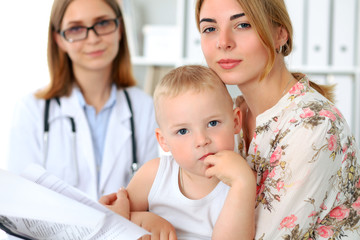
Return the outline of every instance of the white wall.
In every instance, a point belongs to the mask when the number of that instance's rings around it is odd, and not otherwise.
[[[48,83],[48,75],[46,55],[47,45],[47,31],[52,1],[48,0],[19,0],[15,1],[0,1],[0,80],[1,84],[0,91],[0,109],[1,113],[0,136],[0,168],[5,168],[5,159],[7,155],[9,129],[11,121],[13,108],[16,101],[25,94]]]

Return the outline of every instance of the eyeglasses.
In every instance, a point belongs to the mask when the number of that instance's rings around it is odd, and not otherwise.
[[[93,30],[96,35],[99,36],[106,35],[115,32],[119,24],[119,19],[107,19],[109,20],[104,20],[97,22],[92,26],[91,27],[77,26],[72,27],[59,32],[59,33],[63,38],[69,42],[73,42],[83,40],[87,38],[89,30]]]

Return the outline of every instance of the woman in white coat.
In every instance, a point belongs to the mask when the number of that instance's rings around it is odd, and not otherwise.
[[[156,125],[151,97],[135,87],[136,82],[133,76],[125,28],[120,9],[116,0],[54,0],[50,18],[48,48],[48,60],[50,75],[50,83],[48,87],[26,97],[16,107],[11,132],[8,165],[9,170],[19,173],[31,163],[43,165],[47,170],[96,199],[102,195],[116,191],[122,186],[126,186],[131,178],[134,155],[139,166],[148,160],[158,156],[158,149],[154,131]],[[133,131],[131,124],[133,120]]]

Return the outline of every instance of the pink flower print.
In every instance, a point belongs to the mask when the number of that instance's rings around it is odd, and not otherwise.
[[[275,150],[271,156],[270,161],[270,165],[272,166],[276,166],[278,163],[280,159],[282,154],[282,150],[281,147],[278,146]]]
[[[254,148],[254,153],[256,156],[258,146],[257,143]]]
[[[298,121],[294,118],[292,118],[292,120],[291,118],[289,122],[292,123],[296,123]]]
[[[329,216],[338,220],[340,220],[344,219],[348,217],[350,212],[350,209],[348,209],[343,205],[337,207],[330,211]]]
[[[337,139],[335,135],[331,135],[328,141],[328,147],[329,151],[334,151],[337,145]]]
[[[280,191],[284,186],[284,182],[283,181],[279,181],[277,184],[277,190]]]
[[[339,108],[337,108],[334,106],[332,106],[332,108],[340,118],[344,118],[343,117],[341,113],[338,109]]]
[[[356,211],[359,216],[360,212],[360,197],[358,197],[358,198],[351,206],[355,211],[356,209]]]
[[[322,210],[327,210],[327,208],[325,204],[323,202],[320,207]]]
[[[288,228],[294,228],[295,226],[295,222],[297,219],[297,217],[293,214],[289,216],[284,218],[280,224],[280,226],[279,230],[285,227]]]
[[[328,118],[332,120],[333,121],[337,120],[336,119],[336,116],[331,112],[327,110],[321,110],[319,113],[320,116],[323,116]]]
[[[340,192],[339,192],[336,197],[336,201],[340,202],[338,201],[340,201],[339,196],[340,198]]]
[[[347,145],[344,145],[342,149],[343,152],[345,153],[346,152],[348,148]]]
[[[327,207],[323,202],[320,206],[321,209],[323,210],[327,210]]]
[[[265,185],[263,184],[259,185],[257,185],[257,190],[255,191],[257,191],[256,195],[258,196],[263,193],[264,189],[265,189]]]
[[[356,188],[360,188],[360,177],[359,180],[357,184],[356,183]]]
[[[273,178],[275,176],[276,172],[275,173],[275,168],[273,168],[271,172],[270,172],[268,176],[269,178]]]
[[[304,88],[304,86],[302,84],[298,83],[296,84],[289,90],[289,94],[301,94],[301,93]]]
[[[345,154],[342,162],[343,164],[345,162],[347,158],[347,154]]]
[[[332,237],[334,233],[331,226],[320,226],[317,230],[318,234],[322,237],[324,238],[328,238]]]
[[[312,217],[317,215],[317,212],[316,211],[312,211],[310,215],[307,217]]]
[[[303,109],[304,113],[299,116],[302,118],[307,118],[311,117],[315,115],[313,111],[309,108],[305,108]]]

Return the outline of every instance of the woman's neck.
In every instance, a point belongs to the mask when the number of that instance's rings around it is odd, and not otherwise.
[[[78,70],[79,71],[74,71],[76,79],[77,84],[78,84],[81,91],[87,104],[93,106],[96,110],[96,114],[100,111],[110,97],[111,89],[111,83],[110,72],[109,70],[103,71],[87,71],[89,70],[84,71]]]
[[[251,142],[256,128],[256,117],[277,104],[280,99],[284,96],[297,81],[287,69],[284,65],[281,67],[274,67],[272,71],[264,78],[260,82],[258,78],[248,82],[247,85],[243,85],[239,86],[245,100],[246,107],[243,107],[243,126],[244,138],[247,152]]]
[[[255,79],[251,81],[245,86],[239,86],[242,93],[252,116],[255,118],[262,113],[276,105],[279,100],[285,95],[296,82],[296,79],[292,75],[285,67],[281,68],[274,68],[265,78],[260,81],[259,79]]]

